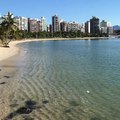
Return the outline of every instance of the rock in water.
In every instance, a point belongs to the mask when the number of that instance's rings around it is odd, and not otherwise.
[[[21,114],[28,114],[32,112],[32,109],[26,107],[23,107],[19,108],[16,112],[16,113]]]
[[[50,102],[48,100],[44,100],[43,103],[44,104],[46,104]]]
[[[89,90],[86,91],[89,95],[90,91]]]

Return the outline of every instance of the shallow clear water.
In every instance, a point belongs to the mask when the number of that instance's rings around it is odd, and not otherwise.
[[[29,100],[36,101],[36,107],[31,113],[27,114],[20,114],[14,115],[12,119],[18,120],[26,119],[43,120],[120,120],[120,39],[114,39],[112,40],[81,40],[59,41],[32,42],[21,44],[22,49],[20,63],[20,68],[16,77],[17,83],[15,91],[10,98],[11,102],[11,112],[13,112],[25,105],[25,101]]]

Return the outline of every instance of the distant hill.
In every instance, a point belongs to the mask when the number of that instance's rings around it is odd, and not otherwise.
[[[113,25],[113,30],[120,30],[120,26],[116,25],[114,27]]]

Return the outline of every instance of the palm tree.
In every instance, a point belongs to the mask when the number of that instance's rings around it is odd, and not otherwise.
[[[9,12],[8,13],[6,16],[2,17],[3,21],[0,25],[0,29],[1,27],[0,32],[0,39],[1,39],[4,46],[7,46],[11,40],[15,38],[15,33],[18,29],[18,28],[15,21],[13,17],[13,14]]]

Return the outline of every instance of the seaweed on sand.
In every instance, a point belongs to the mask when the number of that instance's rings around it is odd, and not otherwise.
[[[34,101],[30,100],[26,101],[25,102],[25,106],[23,106],[19,108],[15,111],[9,114],[4,120],[12,119],[16,116],[23,114],[30,114],[35,108],[36,110],[36,106],[34,105],[38,104]]]

